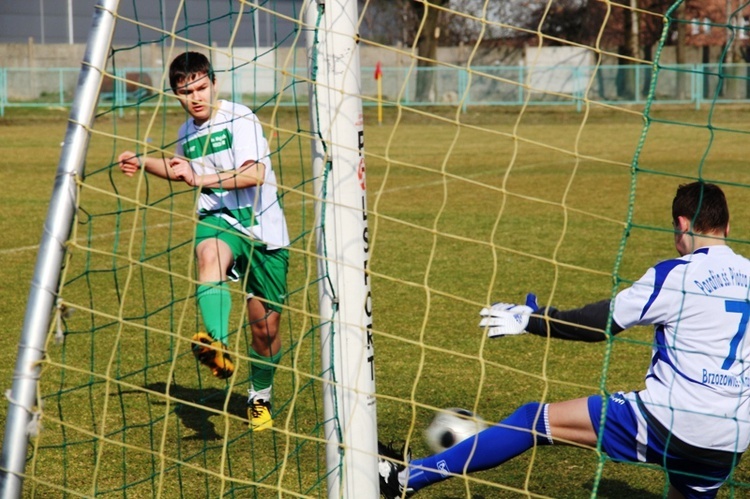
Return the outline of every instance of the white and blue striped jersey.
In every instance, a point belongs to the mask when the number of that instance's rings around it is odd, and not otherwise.
[[[638,325],[654,325],[655,332],[651,363],[645,379],[645,389],[638,393],[648,412],[682,441],[698,447],[733,452],[743,452],[748,446],[750,435],[750,343],[746,336],[750,314],[750,262],[725,245],[702,247],[689,255],[659,263],[650,269],[630,287],[618,293],[614,301],[613,320],[624,329]]]

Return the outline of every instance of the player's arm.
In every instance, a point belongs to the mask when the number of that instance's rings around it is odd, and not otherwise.
[[[479,326],[485,328],[489,338],[521,334],[528,332],[538,335],[570,340],[592,342],[603,341],[607,338],[605,331],[609,315],[610,305],[610,300],[604,300],[575,309],[562,311],[552,307],[540,309],[536,302],[536,297],[531,293],[527,296],[526,305],[519,305],[503,303],[497,303],[487,308],[483,308],[480,313],[482,317]],[[611,327],[611,333],[616,334],[625,329],[613,321]]]
[[[246,161],[237,169],[203,175],[195,175],[189,163],[183,159],[179,158],[173,158],[169,163],[172,174],[177,178],[184,181],[191,186],[205,188],[218,188],[226,190],[233,190],[262,185],[265,177],[265,164],[251,160]]]
[[[214,174],[204,176],[204,182],[200,186],[212,188],[220,188],[228,190],[240,189],[263,185],[265,177],[265,164],[252,160],[248,160],[235,170],[230,170]]]
[[[532,334],[576,341],[593,342],[604,341],[607,337],[605,333],[610,310],[610,300],[603,300],[575,309],[562,311],[552,307],[539,309],[535,314],[529,316],[529,320],[526,331]],[[610,331],[613,335],[625,330],[612,320]]]
[[[125,151],[119,155],[118,160],[119,166],[122,172],[127,176],[132,177],[138,170],[142,168],[149,173],[159,177],[171,180],[178,180],[169,167],[168,162],[163,158],[145,157],[139,156],[135,153],[131,151]]]

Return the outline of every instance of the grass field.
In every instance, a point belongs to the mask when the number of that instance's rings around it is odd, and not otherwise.
[[[580,344],[526,337],[486,340],[477,325],[479,307],[493,301],[518,301],[534,290],[541,302],[570,307],[611,296],[616,268],[619,287],[636,278],[651,264],[674,255],[670,230],[670,203],[677,184],[700,176],[724,184],[732,210],[732,238],[735,251],[750,255],[749,170],[746,165],[746,108],[653,109],[645,136],[643,115],[633,110],[510,109],[480,108],[457,115],[443,109],[423,109],[416,113],[387,108],[383,124],[378,126],[373,108],[365,111],[365,126],[379,430],[381,441],[410,440],[415,456],[428,452],[422,436],[435,408],[456,406],[474,409],[488,421],[499,420],[525,401],[555,401],[599,392],[641,388],[650,357],[651,331],[644,328],[623,333],[613,344]],[[293,138],[299,126],[292,113],[282,110],[277,116],[276,143],[288,143],[276,160],[282,170],[287,215],[293,239],[289,305],[285,329],[287,352],[277,378],[278,432],[253,436],[242,423],[247,372],[245,365],[228,387],[197,369],[186,342],[198,326],[192,300],[190,194],[152,178],[138,200],[151,206],[147,215],[131,213],[137,182],[109,169],[115,154],[129,143],[94,134],[87,160],[87,179],[67,273],[66,300],[76,305],[63,346],[50,341],[42,386],[48,419],[29,468],[38,478],[27,480],[28,495],[59,497],[62,483],[72,495],[278,497],[280,486],[304,496],[320,494],[319,382],[309,375],[317,368],[314,265],[311,254],[312,200],[304,183],[309,176],[309,140]],[[0,312],[11,346],[0,354],[2,390],[9,388],[32,273],[67,118],[66,111],[9,111],[1,121],[5,216],[0,220],[2,289]],[[515,459],[500,468],[436,485],[421,496],[434,498],[547,496],[566,498],[589,497],[596,485],[599,497],[659,498],[665,490],[662,470],[605,461],[597,483],[598,456],[595,451],[549,446]],[[143,120],[127,115],[120,119],[102,118],[96,129],[141,137]],[[740,464],[732,486],[725,486],[720,497],[745,496],[750,486],[750,472]],[[171,141],[182,116],[166,114],[153,132],[157,143]],[[634,202],[627,240],[623,242],[631,198]],[[247,338],[239,333],[234,347],[242,353]],[[637,177],[631,167],[636,150],[640,151]],[[241,321],[239,300],[232,320]]]

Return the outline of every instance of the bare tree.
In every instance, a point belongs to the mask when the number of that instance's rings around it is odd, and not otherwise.
[[[421,70],[417,72],[416,100],[423,102],[434,102],[436,98],[436,75],[433,69],[437,59],[437,50],[441,29],[440,23],[441,17],[441,10],[437,8],[448,4],[450,0],[412,0],[411,4],[419,22],[416,43],[418,62],[418,66]]]
[[[522,40],[545,34],[556,36],[578,38],[585,35],[583,29],[588,26],[586,16],[582,15],[591,0],[556,0],[552,2],[545,0],[525,0],[484,2],[483,0],[451,0],[450,7],[466,16],[454,16],[450,23],[450,29],[459,33],[463,42],[473,42],[481,37],[483,41],[504,40],[509,41]]]
[[[451,9],[458,13],[450,18],[449,28],[459,41],[466,43],[483,42],[490,42],[496,40],[507,40],[522,39],[528,37],[534,23],[534,9],[539,0],[525,0],[494,2],[485,2],[481,0],[451,0],[449,4]]]
[[[416,32],[417,20],[412,4],[412,0],[392,0],[381,2],[369,2],[360,0],[360,34],[366,38],[385,45],[395,45],[402,44],[407,46],[413,44]]]
[[[686,28],[684,20],[685,16],[685,5],[683,1],[674,13],[676,29],[676,45],[675,56],[677,65],[685,64],[686,60],[685,56],[686,34]],[[687,74],[682,71],[678,71],[676,75],[676,93],[678,100],[685,97],[687,82]]]
[[[606,50],[616,49],[621,56],[619,63],[623,66],[618,73],[618,95],[633,98],[636,94],[633,64],[642,59],[650,60],[654,46],[662,37],[664,14],[674,0],[626,0],[616,3],[600,0],[506,0],[500,1],[470,0],[393,0],[388,2],[366,2],[361,29],[372,31],[370,37],[382,43],[401,43],[415,47],[420,70],[417,75],[416,98],[424,102],[433,102],[436,97],[436,73],[430,69],[436,66],[438,45],[478,44],[481,49],[493,54],[501,52],[498,47],[519,49],[542,36],[545,46],[571,43],[599,47]],[[647,67],[642,90],[648,90],[650,74]]]
[[[429,69],[435,66],[437,58],[437,49],[441,33],[445,32],[440,7],[447,5],[450,0],[396,0],[385,2],[367,2],[361,5],[360,34],[380,43],[395,45],[415,46],[418,58],[417,64],[420,69],[417,73],[416,100],[426,102],[434,102],[436,93],[435,86],[435,72]]]

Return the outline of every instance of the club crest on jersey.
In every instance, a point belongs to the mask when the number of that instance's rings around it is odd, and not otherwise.
[[[200,157],[218,153],[232,148],[232,135],[228,130],[224,129],[206,136],[204,135],[187,140],[183,145],[183,153],[187,158],[192,160]]]
[[[223,134],[218,135],[211,135],[210,139],[211,143],[211,147],[215,150],[222,150],[227,147],[228,137]]]

